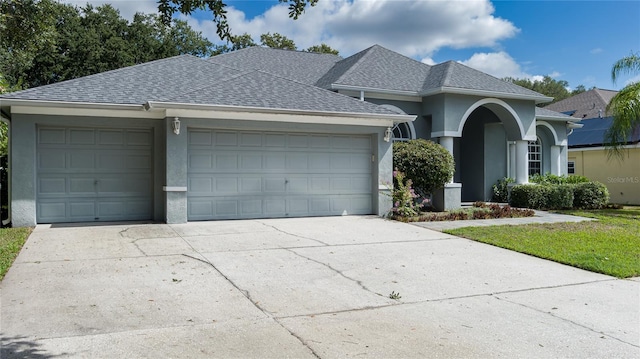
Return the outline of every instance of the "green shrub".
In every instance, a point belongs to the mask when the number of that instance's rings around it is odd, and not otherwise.
[[[585,209],[597,209],[605,207],[609,200],[609,192],[605,185],[596,181],[592,181],[594,182],[578,183],[573,185],[574,191],[574,199],[573,204],[574,208]]]
[[[558,185],[561,184],[565,184],[580,183],[589,182],[589,179],[583,176],[578,175],[568,176],[563,175],[559,176],[548,173],[544,175],[536,174],[529,176],[529,182],[533,183],[542,184],[554,184]]]
[[[423,206],[423,202],[417,200],[419,197],[412,187],[412,179],[406,179],[403,172],[395,170],[393,175],[394,177],[394,186],[392,192],[392,198],[393,204],[392,213],[392,217],[409,217],[416,216],[420,211]]]
[[[499,202],[504,203],[508,202],[509,196],[509,187],[508,189],[510,183],[515,183],[514,178],[506,177],[497,181],[492,187],[492,202]]]
[[[421,139],[406,141],[398,141],[393,144],[393,167],[404,173],[408,179],[411,179],[414,187],[420,195],[424,196],[443,186],[452,178],[454,171],[454,160],[450,153],[442,146],[433,142]]]
[[[547,208],[547,198],[550,191],[549,187],[547,186],[532,184],[524,184],[522,185],[516,185],[511,188],[510,205],[514,207],[538,209]]]
[[[569,209],[573,207],[574,197],[574,185],[566,184],[561,184],[557,185],[547,185],[549,189],[546,206],[546,209]]]

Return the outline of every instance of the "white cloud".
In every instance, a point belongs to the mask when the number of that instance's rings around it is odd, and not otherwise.
[[[591,52],[589,53],[594,54],[598,54],[603,52],[603,49],[601,48],[595,48],[589,51]]]
[[[422,58],[430,57],[440,48],[496,47],[501,40],[515,36],[519,30],[509,21],[493,16],[494,9],[489,0],[457,1],[424,0],[420,1],[393,0],[321,0],[315,7],[307,8],[306,12],[297,20],[293,20],[288,17],[288,8],[286,4],[276,4],[264,13],[248,20],[242,12],[230,6],[227,10],[229,23],[234,34],[250,33],[257,41],[260,34],[268,32],[277,32],[294,40],[299,48],[305,48],[323,42],[339,50],[341,54],[348,55],[373,45],[378,44],[411,57]],[[200,31],[212,41],[216,39],[215,26],[208,20],[199,21],[191,18],[190,25]]]
[[[140,12],[148,14],[158,12],[158,3],[154,0],[83,0],[61,0],[62,3],[68,3],[80,7],[84,7],[88,2],[95,7],[105,4],[110,4],[115,8],[119,10],[122,17],[129,20],[132,20],[135,13]]]
[[[554,72],[551,72],[548,76],[555,79],[556,78],[560,77],[562,75],[561,73],[557,71],[552,71]]]
[[[423,63],[424,63],[428,65],[435,65],[436,63],[432,58],[428,57],[421,59],[422,64]]]
[[[521,65],[507,53],[503,51],[499,52],[489,53],[476,53],[467,60],[459,62],[465,65],[484,72],[499,78],[509,77],[516,78],[526,78],[532,81],[542,81],[544,77],[543,75],[535,75],[527,73],[523,71]],[[557,77],[561,75],[559,72],[555,71],[547,75],[553,78]]]

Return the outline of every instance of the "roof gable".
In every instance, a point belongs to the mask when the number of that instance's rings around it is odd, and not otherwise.
[[[339,56],[331,54],[323,54],[308,52],[277,49],[256,46],[243,49],[209,58],[209,62],[228,66],[239,69],[255,70],[259,70],[299,82],[309,84],[314,84],[342,58]]]
[[[496,92],[506,94],[523,96],[545,98],[544,96],[539,93],[500,79],[475,69],[469,67],[454,61],[449,61],[433,66],[430,73],[423,86],[422,93],[428,93],[436,89],[443,88],[451,88],[472,90]]]
[[[377,44],[337,63],[329,72],[318,81],[317,85],[324,88],[330,88],[333,84],[377,89],[419,92],[429,72],[430,66],[387,49]]]
[[[586,119],[610,116],[611,114],[606,111],[606,107],[617,92],[617,91],[599,89],[595,88],[546,106],[545,108],[555,111],[572,114],[570,115],[576,118]]]

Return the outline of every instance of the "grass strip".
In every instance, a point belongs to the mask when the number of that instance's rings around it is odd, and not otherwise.
[[[0,280],[2,280],[9,269],[22,248],[26,240],[32,231],[32,228],[0,228]]]
[[[562,213],[594,218],[598,221],[572,223],[534,224],[511,226],[470,227],[444,231],[447,233],[550,260],[595,272],[623,278],[640,276],[640,207],[626,207],[620,210],[612,209],[589,211],[563,211]]]

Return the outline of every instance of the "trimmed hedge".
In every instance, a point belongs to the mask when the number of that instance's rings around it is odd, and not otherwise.
[[[442,188],[453,176],[455,166],[452,155],[442,146],[433,142],[421,139],[406,141],[398,141],[393,144],[393,165],[395,169],[404,173],[408,179],[412,181],[414,188],[423,196],[439,188]]]
[[[581,209],[597,209],[605,207],[609,201],[609,192],[605,185],[599,182],[595,181],[593,182],[579,183],[574,185],[574,200],[573,207]]]
[[[599,182],[582,182],[584,183],[566,184],[530,184],[513,186],[511,190],[510,205],[514,207],[538,209],[568,209],[572,208],[585,209],[597,209],[606,206],[609,200],[609,194],[605,185]]]

